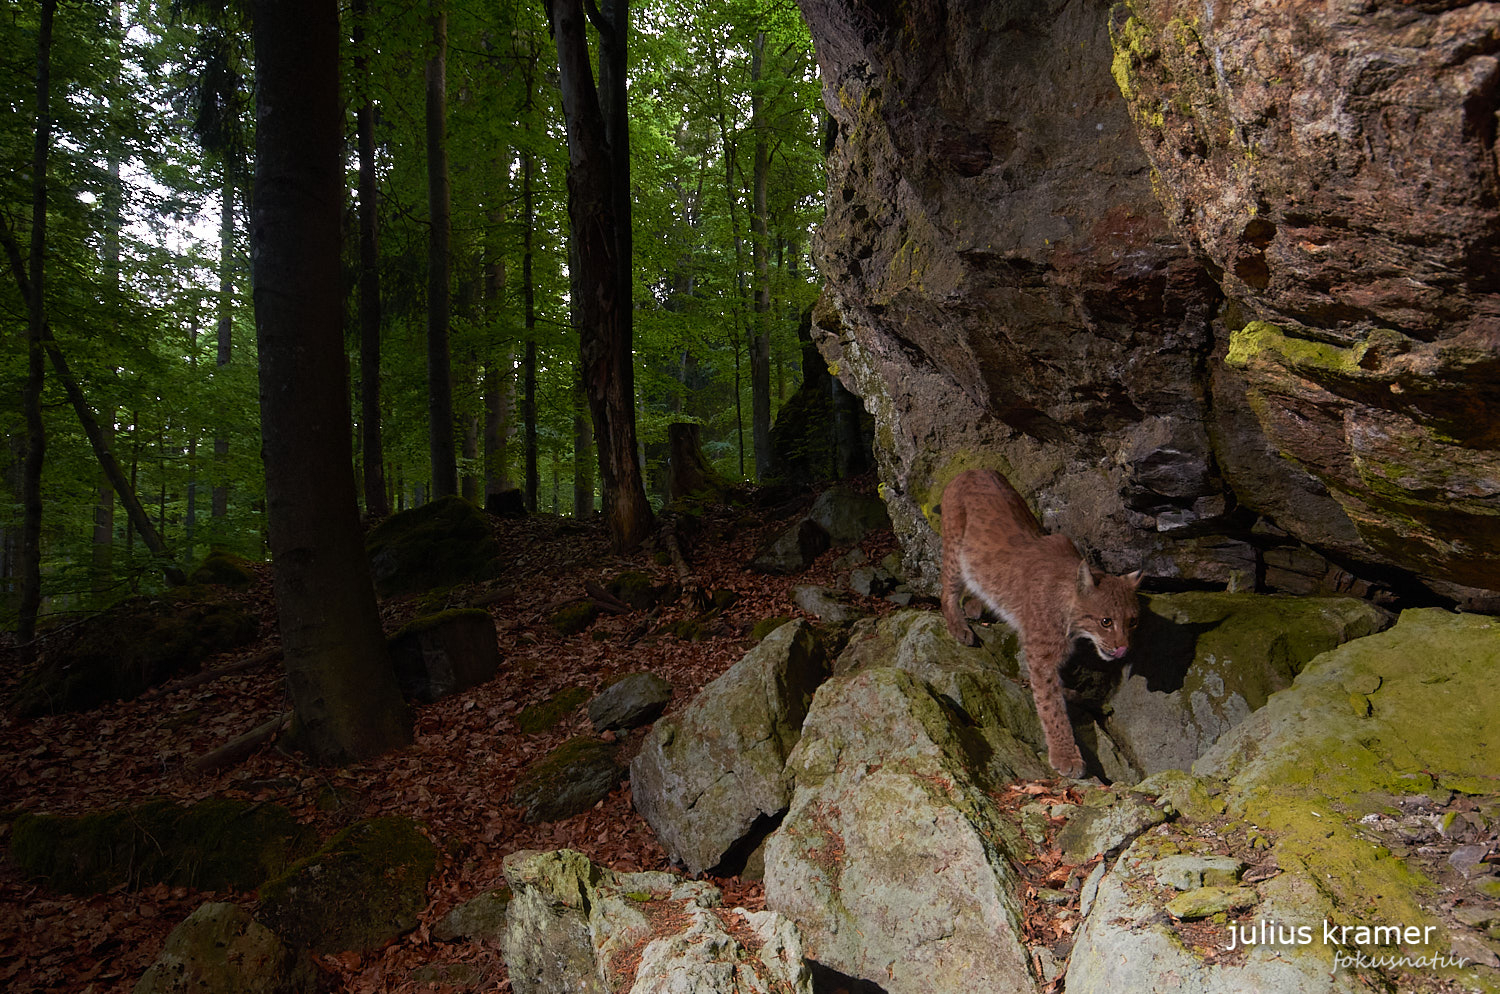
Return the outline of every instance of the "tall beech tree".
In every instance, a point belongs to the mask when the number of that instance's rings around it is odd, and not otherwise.
[[[592,69],[582,0],[548,0],[548,13],[558,53],[560,86],[569,150],[568,189],[574,264],[571,270],[573,305],[578,325],[583,382],[595,428],[605,519],[615,549],[635,548],[649,533],[653,519],[637,457],[631,314],[631,265],[628,205],[628,128],[622,126],[625,101],[625,52],[628,18],[626,0],[607,2],[594,21],[601,37],[601,82],[608,85],[603,102]]]
[[[257,94],[256,160],[251,231],[255,319],[260,362],[261,420],[275,595],[298,744],[317,762],[335,764],[360,760],[411,742],[410,716],[399,692],[383,634],[359,526],[341,326],[341,224],[344,200],[343,111],[339,91],[339,14],[336,0],[256,0],[253,4]]]
[[[362,475],[366,512],[381,518],[391,513],[386,493],[380,395],[381,313],[377,198],[378,182],[375,169],[374,98],[366,92],[356,110],[356,139],[358,160],[359,268],[360,416]],[[369,55],[366,46],[366,23],[369,18],[369,0],[354,0],[352,15],[356,78],[361,86],[369,87]]]
[[[454,441],[454,415],[450,341],[450,268],[451,208],[446,137],[447,97],[447,14],[442,0],[431,0],[429,17],[433,48],[426,65],[426,139],[429,213],[427,328],[428,366],[429,432],[433,498],[456,495],[458,491],[457,470]]]

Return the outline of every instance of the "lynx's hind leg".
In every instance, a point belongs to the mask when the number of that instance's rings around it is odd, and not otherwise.
[[[960,644],[973,646],[978,644],[978,640],[967,622],[962,604],[965,587],[959,552],[966,523],[966,513],[961,500],[955,498],[944,501],[941,518],[942,530],[941,603],[942,611],[949,634]]]

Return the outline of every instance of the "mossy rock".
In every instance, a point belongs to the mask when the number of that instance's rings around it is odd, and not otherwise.
[[[237,588],[241,588],[251,585],[257,578],[251,560],[224,550],[216,550],[208,555],[204,560],[190,575],[189,580],[195,584],[213,584]]]
[[[590,690],[584,687],[573,687],[555,694],[542,703],[526,706],[515,719],[520,732],[531,734],[549,731],[557,726],[563,719],[586,703],[592,696]]]
[[[405,695],[426,703],[482,684],[495,676],[500,662],[493,619],[486,611],[479,609],[454,609],[414,619],[388,640],[398,684]]]
[[[488,517],[470,502],[458,497],[446,497],[391,516],[370,532],[365,542],[377,591],[383,597],[423,591],[442,586],[487,579],[493,575],[493,562],[499,551]]]
[[[598,617],[599,609],[592,601],[585,600],[567,604],[553,612],[548,622],[558,635],[568,637],[579,634],[591,626]]]
[[[163,799],[135,807],[75,816],[23,814],[12,824],[10,858],[26,876],[44,880],[52,889],[79,894],[100,893],[122,885],[133,890],[159,883],[209,890],[252,890],[314,848],[317,836],[281,806],[213,797],[185,807]]]
[[[627,776],[627,770],[617,762],[615,747],[589,736],[578,736],[569,740],[533,764],[521,775],[512,793],[511,802],[522,810],[526,822],[558,821],[588,810],[605,797]]]
[[[651,575],[640,571],[627,571],[610,580],[606,588],[610,594],[637,610],[649,610],[660,602],[667,586],[658,586]]]
[[[249,912],[233,903],[212,902],[201,905],[169,934],[157,960],[143,973],[132,994],[311,994],[318,989],[318,972],[309,958],[292,953],[267,927],[253,920]]]
[[[790,616],[777,616],[759,620],[751,630],[750,637],[757,642],[764,640],[767,636],[792,620]]]
[[[347,950],[373,950],[417,926],[419,913],[427,906],[427,885],[437,865],[438,850],[414,822],[403,817],[379,817],[357,822],[336,835],[325,846],[260,888],[261,904],[257,917],[293,949],[308,948],[319,953]]]
[[[196,669],[209,655],[251,642],[260,632],[256,617],[238,605],[206,601],[183,602],[179,599],[132,597],[58,636],[47,653],[46,662],[22,684],[13,701],[13,709],[20,718],[44,714],[85,711],[111,700],[129,699],[179,674]]]

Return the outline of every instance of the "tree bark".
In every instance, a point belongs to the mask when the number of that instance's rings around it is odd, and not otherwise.
[[[232,359],[234,231],[234,216],[235,188],[232,164],[233,151],[225,148],[223,167],[220,230],[220,280],[218,309],[216,365],[220,370],[229,365]],[[229,442],[221,427],[214,440],[215,481],[211,498],[211,518],[221,522],[227,518],[228,488],[226,480]]]
[[[611,148],[590,61],[581,0],[548,0],[548,9],[559,58],[559,79],[569,147],[569,209],[577,262],[571,275],[580,339],[580,354],[584,383],[595,428],[606,524],[616,550],[634,549],[650,532],[653,515],[645,494],[636,448],[633,358],[629,319],[630,294],[621,287],[621,272],[629,272],[629,261],[620,257],[621,236],[616,181],[628,181],[628,158],[621,147]],[[621,20],[604,28],[612,33],[621,59],[625,42],[624,3],[620,2],[610,11]],[[623,89],[623,73],[611,81]],[[601,62],[610,63],[613,53],[606,53]]]
[[[276,601],[297,743],[318,763],[343,763],[367,758],[411,741],[410,717],[398,689],[382,630],[359,524],[342,334],[340,237],[344,195],[343,114],[339,91],[339,8],[333,0],[257,0],[253,3],[257,109],[256,160],[251,235],[267,502]]]
[[[534,233],[535,224],[533,183],[534,161],[531,149],[522,149],[523,239],[522,274],[525,346],[523,356],[523,393],[522,412],[524,443],[524,499],[527,510],[534,513],[538,508],[539,475],[538,466],[538,430],[536,397],[537,371],[536,318],[534,276]],[[530,78],[528,74],[528,106],[530,102]]]
[[[750,359],[752,405],[752,432],[757,479],[765,480],[772,471],[769,322],[770,298],[767,192],[769,161],[763,98],[759,91],[764,69],[765,32],[758,32],[753,42],[751,64],[751,127],[754,137],[752,176],[752,263],[754,283]]]
[[[579,519],[591,518],[594,513],[594,475],[592,471],[593,451],[593,435],[580,368],[575,365],[573,372],[573,451],[574,463],[573,516]]]
[[[381,307],[378,247],[378,189],[375,165],[374,102],[367,95],[355,113],[359,167],[358,182],[360,242],[359,297],[360,335],[360,410],[362,474],[366,513],[377,518],[390,515],[385,477],[380,395]],[[365,48],[365,27],[368,16],[368,0],[355,0],[353,7],[356,77],[364,83],[369,81],[368,53]]]
[[[42,393],[45,373],[44,340],[45,321],[44,270],[47,209],[47,169],[51,137],[50,86],[50,60],[56,0],[43,0],[37,37],[35,138],[32,165],[32,210],[30,242],[30,291],[28,295],[27,374],[21,402],[27,432],[21,491],[23,515],[21,536],[19,616],[16,637],[24,662],[29,662],[35,655],[34,637],[41,600],[40,544],[43,507],[40,483],[45,460],[46,439],[42,411]]]
[[[458,494],[449,334],[450,300],[450,195],[446,140],[446,73],[447,17],[441,0],[430,0],[430,20],[434,50],[426,65],[426,134],[429,212],[431,217],[428,262],[427,363],[429,398],[429,433],[433,498]]]

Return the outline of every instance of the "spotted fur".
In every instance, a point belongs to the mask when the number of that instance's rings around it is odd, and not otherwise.
[[[1070,778],[1083,775],[1084,765],[1068,716],[1059,672],[1075,639],[1087,638],[1103,660],[1118,660],[1126,654],[1138,614],[1137,590],[1140,571],[1125,576],[1095,575],[1067,536],[1046,533],[1015,489],[997,472],[971,469],[951,480],[942,497],[942,611],[951,636],[969,646],[978,642],[965,617],[962,602],[965,591],[973,594],[1018,632],[1027,665],[1032,692],[1053,768]]]

